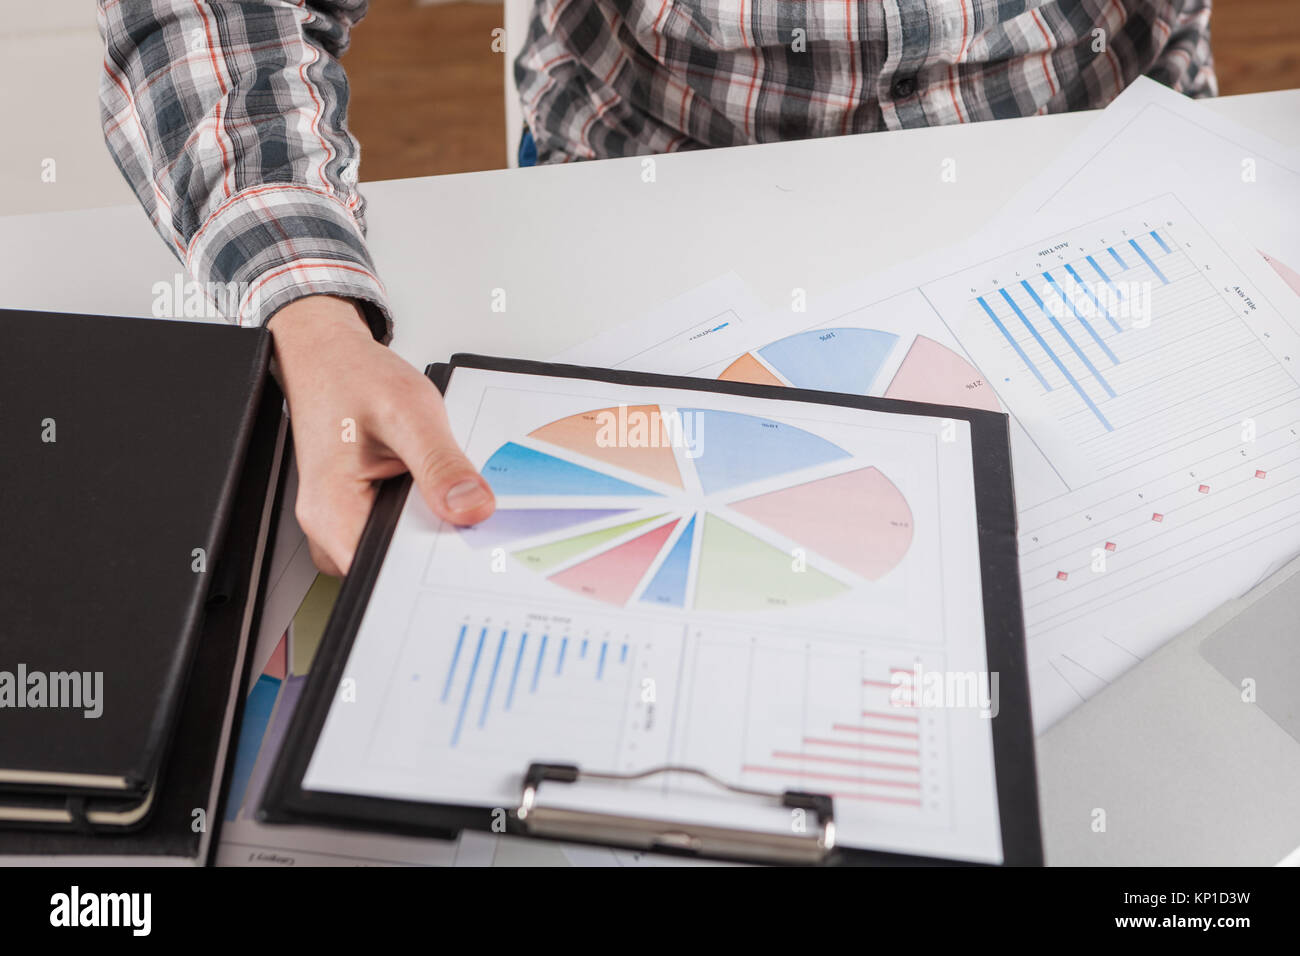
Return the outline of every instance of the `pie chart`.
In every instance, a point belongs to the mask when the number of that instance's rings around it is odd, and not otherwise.
[[[545,577],[554,587],[610,606],[729,612],[784,608],[824,600],[887,576],[903,561],[913,538],[913,516],[904,495],[879,468],[864,465],[841,446],[786,422],[721,410],[647,405],[594,409],[554,421],[497,447],[481,469],[497,497],[497,512],[479,525],[457,531],[474,551],[501,549],[516,566]]]
[[[724,380],[815,389],[1001,411],[998,399],[979,371],[953,350],[927,337],[917,334],[887,384],[878,380],[892,355],[901,345],[901,336],[886,331],[857,328],[827,328],[796,333],[738,357],[718,377]]]

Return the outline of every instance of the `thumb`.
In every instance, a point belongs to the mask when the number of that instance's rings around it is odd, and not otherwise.
[[[418,399],[404,405],[400,414],[384,423],[384,432],[379,436],[407,467],[428,506],[440,517],[458,525],[470,525],[484,520],[492,514],[496,504],[492,490],[460,449],[452,433],[439,393],[430,381],[423,380]]]

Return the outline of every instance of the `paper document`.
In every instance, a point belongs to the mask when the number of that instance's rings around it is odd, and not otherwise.
[[[1025,187],[1000,217],[1001,222],[1023,221],[1090,204],[1100,212],[1137,204],[1159,193],[1170,192],[1192,198],[1198,208],[1208,210],[1216,219],[1233,223],[1297,296],[1300,292],[1300,153],[1228,120],[1152,80],[1141,77],[1101,113],[1077,145]]]
[[[731,395],[457,368],[447,392],[452,430],[495,489],[499,510],[483,525],[460,530],[440,525],[418,494],[409,495],[353,646],[345,675],[365,692],[332,706],[302,785],[305,789],[490,807],[517,806],[522,772],[535,760],[571,761],[591,770],[630,772],[670,763],[702,768],[729,782],[770,790],[794,789],[833,793],[840,844],[970,860],[1000,861],[1001,841],[988,707],[898,707],[899,674],[987,672],[970,429],[965,421]],[[564,806],[731,827],[789,830],[789,812],[672,775],[635,784],[584,784],[548,795]]]
[[[1032,245],[923,286],[921,290],[995,388],[1030,440],[1017,450],[1022,586],[1032,666],[1095,653],[1099,640],[1138,659],[1230,597],[1240,594],[1300,545],[1300,380],[1300,339],[1280,308],[1298,306],[1256,255],[1225,228],[1210,233],[1176,196],[1166,196],[1040,239]]]
[[[1021,540],[1021,565],[1036,725],[1041,730],[1214,607],[1240,594],[1300,549],[1300,381],[1300,302],[1295,263],[1300,263],[1300,173],[1294,155],[1264,137],[1241,130],[1152,82],[1140,82],[1103,113],[1060,162],[1037,178],[998,221],[965,246],[840,290],[813,296],[806,312],[782,311],[751,318],[728,340],[632,355],[613,333],[563,356],[630,368],[989,408],[1010,413]],[[648,334],[641,323],[631,323],[620,338]],[[720,295],[714,287],[696,293],[705,302]]]

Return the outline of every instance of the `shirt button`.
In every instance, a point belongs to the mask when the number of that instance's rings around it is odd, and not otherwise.
[[[891,90],[893,97],[897,99],[904,99],[912,95],[916,89],[916,82],[914,77],[903,77],[894,81]]]

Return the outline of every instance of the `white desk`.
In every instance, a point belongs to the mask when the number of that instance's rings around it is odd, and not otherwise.
[[[810,297],[973,233],[1018,187],[1023,176],[1053,159],[1088,123],[1084,113],[991,123],[657,157],[656,182],[642,182],[640,159],[366,184],[372,250],[397,312],[396,350],[419,366],[461,349],[544,359],[615,322],[642,313],[730,269],[736,271],[771,308],[787,303],[790,289],[802,286]],[[137,207],[0,217],[0,307],[149,315],[156,281],[171,281],[179,268]],[[1217,100],[1206,106],[1300,148],[1300,90]],[[507,290],[507,312],[492,313],[489,300],[495,288]],[[941,162],[956,160],[956,183],[940,181]],[[1049,846],[1056,822],[1047,811],[1043,822]]]
[[[657,182],[643,183],[638,159],[372,183],[365,185],[372,250],[396,310],[396,350],[418,365],[460,349],[544,359],[613,323],[651,308],[733,268],[769,306],[786,305],[793,287],[805,288],[810,297],[973,233],[1017,190],[1023,176],[1050,161],[1088,124],[1087,114],[1057,116],[670,155],[657,158]],[[154,281],[171,279],[179,268],[137,207],[0,217],[0,306],[149,316]],[[1300,148],[1300,90],[1221,99],[1205,105]],[[492,313],[489,298],[496,287],[507,290],[507,313]],[[956,183],[940,182],[940,163],[956,160]]]

